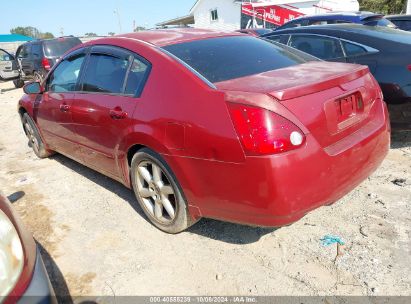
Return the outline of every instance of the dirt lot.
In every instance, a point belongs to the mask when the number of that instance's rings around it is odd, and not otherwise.
[[[293,225],[278,229],[253,228],[210,220],[203,220],[186,232],[173,236],[161,232],[148,223],[136,203],[132,192],[118,183],[60,155],[44,160],[37,159],[28,146],[16,110],[16,104],[23,91],[13,89],[12,83],[2,83],[0,87],[5,91],[0,97],[0,189],[14,200],[20,196],[13,204],[25,223],[41,246],[52,281],[59,294],[69,293],[74,296],[109,295],[364,295],[411,295],[411,134],[394,134],[391,151],[380,169],[359,187],[334,205],[320,208]],[[336,244],[324,248],[319,239],[329,234],[340,236],[346,243],[342,256],[336,258]]]

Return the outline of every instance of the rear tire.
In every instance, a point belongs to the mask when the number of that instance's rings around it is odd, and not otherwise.
[[[17,79],[13,80],[13,85],[14,83],[15,88],[22,88],[24,86],[24,82],[23,80],[19,78],[20,79]]]
[[[54,151],[47,150],[42,140],[38,129],[34,122],[31,118],[26,112],[23,116],[22,121],[24,130],[29,141],[28,143],[29,145],[33,150],[37,157],[42,158],[46,158],[55,153],[52,152]]]
[[[189,213],[187,203],[176,178],[167,164],[160,155],[149,149],[143,148],[134,155],[131,165],[131,177],[133,189],[136,197],[145,214],[152,224],[161,230],[171,234],[176,234],[183,231],[195,223],[192,219]]]

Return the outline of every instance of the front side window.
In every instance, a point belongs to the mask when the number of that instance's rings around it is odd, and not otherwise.
[[[103,54],[91,54],[85,73],[83,84],[83,91],[92,92],[114,94],[123,94],[123,87],[126,76],[129,63],[128,59],[123,59],[109,55]]]
[[[29,54],[29,52],[30,46],[28,45],[23,45],[18,54],[18,58],[24,59],[28,58]]]
[[[0,61],[8,61],[13,60],[13,57],[8,53],[3,50],[0,49]]]
[[[340,58],[344,56],[339,40],[327,37],[310,35],[295,35],[291,37],[290,46],[297,49],[319,58],[325,60]]]
[[[51,92],[61,93],[66,92],[71,92],[76,91],[77,85],[77,81],[80,74],[80,70],[85,57],[86,55],[83,54],[67,59],[63,61],[58,65],[49,78],[47,82],[47,90]]]
[[[403,30],[407,31],[411,31],[411,20],[391,20],[396,26]]]
[[[224,37],[205,39],[165,46],[163,48],[184,62],[208,80],[213,83],[247,76],[287,67],[314,60],[311,56],[307,57],[300,53],[295,52],[291,49],[265,40],[247,36],[233,36],[229,37]]]
[[[342,41],[343,46],[347,57],[356,56],[361,55],[367,53],[367,50],[364,48],[358,45],[344,41]]]

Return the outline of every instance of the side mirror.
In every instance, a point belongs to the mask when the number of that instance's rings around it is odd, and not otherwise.
[[[24,93],[29,94],[38,94],[42,93],[42,88],[39,82],[32,82],[27,84],[23,87],[23,89]]]

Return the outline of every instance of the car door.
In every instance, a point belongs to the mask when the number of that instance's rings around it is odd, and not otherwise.
[[[120,175],[116,153],[117,148],[134,112],[139,100],[141,89],[149,72],[150,64],[144,59],[123,49],[106,46],[94,46],[91,50],[81,83],[81,92],[76,93],[73,109],[73,120],[85,162],[89,166],[111,177],[119,177]]]
[[[290,46],[297,49],[307,53],[323,60],[329,61],[340,62],[346,62],[345,56],[339,40],[335,38],[326,36],[310,34],[295,34],[290,36],[289,45]]]
[[[76,136],[72,118],[72,103],[79,84],[78,81],[81,73],[81,69],[85,61],[87,49],[81,49],[71,54],[59,63],[59,64],[51,73],[46,80],[45,91],[40,99],[35,106],[35,117],[40,128],[47,143],[52,149],[77,160],[82,161]]]
[[[30,63],[31,45],[32,44],[25,44],[18,49],[17,54],[17,59],[20,71],[23,75],[31,75],[33,70],[32,68],[32,64]]]
[[[19,77],[19,74],[16,62],[13,56],[4,50],[0,48],[0,79],[3,80],[10,80],[15,79]]]
[[[347,59],[347,62],[352,63],[358,64],[367,65],[372,73],[375,73],[377,66],[377,60],[375,56],[379,51],[373,48],[360,44],[350,41],[345,40],[341,40],[345,55]]]

